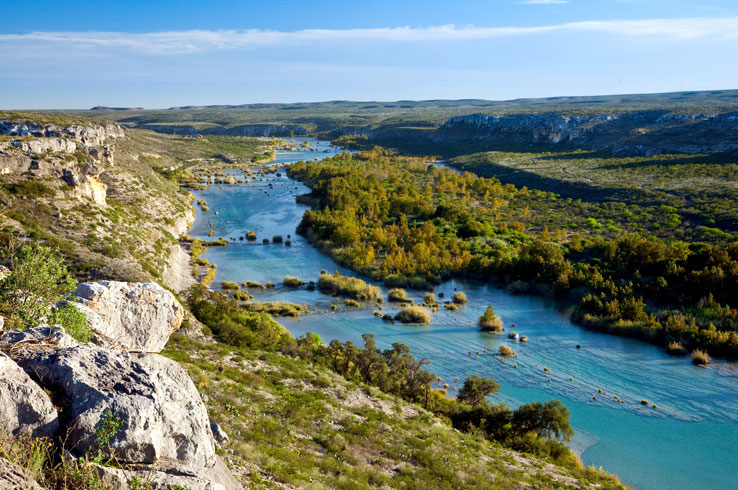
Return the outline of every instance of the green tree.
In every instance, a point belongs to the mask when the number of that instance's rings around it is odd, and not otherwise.
[[[552,400],[544,403],[538,402],[521,405],[514,413],[512,419],[513,430],[517,435],[534,434],[540,437],[550,439],[560,439],[569,440],[574,433],[569,424],[569,411],[559,400]]]
[[[17,321],[20,328],[27,328],[37,326],[45,320],[49,319],[51,313],[50,308],[76,287],[77,282],[69,273],[58,250],[43,245],[31,244],[17,249],[11,245],[6,250],[10,272],[0,282],[0,309],[8,316]]]
[[[475,408],[478,406],[486,406],[486,402],[485,397],[498,391],[500,387],[497,382],[492,379],[484,377],[475,374],[466,378],[462,387],[459,391],[457,397],[458,400]]]

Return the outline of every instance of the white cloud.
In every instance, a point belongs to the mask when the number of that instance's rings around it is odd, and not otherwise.
[[[578,32],[603,33],[631,37],[655,37],[673,40],[687,40],[706,38],[722,40],[738,38],[738,17],[723,18],[703,18],[589,21],[530,27],[483,27],[447,25],[441,26],[330,30],[326,29],[309,29],[291,32],[263,30],[196,30],[141,33],[107,32],[34,32],[23,34],[0,34],[0,52],[5,48],[25,48],[31,52],[41,54],[51,47],[61,47],[65,50],[119,50],[150,54],[182,54],[224,50],[250,49],[268,46],[283,46],[304,44],[362,42],[385,43],[443,42],[480,40],[516,36],[538,35],[556,32]]]

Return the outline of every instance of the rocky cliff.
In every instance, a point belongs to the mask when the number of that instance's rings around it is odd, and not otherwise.
[[[430,140],[436,143],[451,143],[462,144],[475,143],[487,145],[489,149],[514,147],[523,148],[571,149],[604,150],[623,155],[652,155],[666,153],[711,153],[738,150],[738,113],[724,113],[718,114],[696,113],[676,114],[663,111],[643,111],[639,112],[593,114],[577,116],[570,116],[555,114],[528,114],[500,116],[479,114],[453,117],[430,135]]]
[[[60,178],[75,191],[72,192],[77,198],[88,197],[98,204],[105,204],[107,187],[100,179],[101,169],[97,164],[102,162],[113,163],[113,153],[112,146],[107,144],[114,139],[125,137],[125,131],[121,126],[113,124],[70,125],[64,126],[27,121],[0,120],[0,150],[0,175],[18,175],[29,174],[37,178]]]
[[[91,469],[97,472],[102,484],[117,489],[137,488],[134,482],[148,481],[153,487],[225,490],[242,488],[215,453],[216,443],[207,410],[192,380],[179,364],[158,354],[172,333],[181,325],[183,309],[171,293],[154,284],[104,282],[80,285],[68,303],[86,313],[94,338],[94,343],[80,343],[58,326],[6,331],[0,337],[0,430],[13,437],[29,436],[48,440],[59,454],[68,454],[83,472]],[[22,471],[0,465],[0,485],[5,475],[22,482]],[[221,439],[228,437],[215,428]]]
[[[163,133],[194,136],[195,135],[216,135],[256,137],[303,136],[307,134],[307,129],[301,125],[289,124],[251,124],[228,127],[221,126],[205,128],[198,128],[194,126],[186,125],[144,124],[136,127]]]
[[[137,142],[131,132],[119,125],[88,120],[30,114],[0,113],[0,226],[17,235],[43,237],[61,249],[69,259],[76,275],[84,280],[106,278],[137,280],[159,279],[177,290],[188,287],[188,260],[184,259],[177,238],[187,230],[194,217],[189,196],[178,192],[176,183],[150,162],[147,156],[160,141]],[[165,168],[169,169],[182,162],[172,162]]]

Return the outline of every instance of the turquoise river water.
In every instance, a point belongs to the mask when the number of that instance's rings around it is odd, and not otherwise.
[[[247,184],[214,186],[195,194],[207,200],[210,212],[199,211],[190,236],[207,240],[211,226],[217,237],[243,237],[250,229],[258,233],[256,243],[238,240],[225,247],[213,247],[203,256],[219,267],[214,288],[222,281],[271,281],[278,286],[265,291],[249,290],[260,301],[286,301],[310,306],[311,313],[298,319],[280,318],[280,322],[296,337],[309,331],[318,333],[327,344],[331,339],[350,340],[360,346],[362,333],[376,333],[379,348],[387,348],[395,341],[408,345],[416,356],[430,358],[432,371],[452,386],[450,394],[466,376],[476,373],[497,379],[502,389],[490,399],[512,405],[555,398],[562,401],[571,412],[571,425],[577,433],[570,444],[586,464],[599,466],[620,477],[623,482],[640,490],[738,489],[738,363],[715,360],[708,369],[693,366],[686,358],[668,356],[662,349],[639,341],[588,331],[571,323],[559,304],[546,298],[510,294],[485,284],[468,281],[447,281],[434,290],[449,299],[455,289],[466,293],[470,302],[455,312],[438,310],[429,326],[406,326],[384,322],[373,315],[374,305],[329,311],[336,300],[317,291],[279,287],[285,274],[315,282],[323,269],[354,276],[294,233],[306,206],[295,203],[295,196],[310,190],[281,172]],[[515,322],[517,332],[530,338],[527,344],[482,332],[473,325],[490,303],[508,327]],[[318,159],[337,153],[327,142],[311,140],[312,149],[279,153],[274,164],[277,168],[294,161]],[[504,342],[518,351],[517,368],[493,355]],[[262,244],[262,239],[290,235],[291,245]],[[383,313],[394,313],[398,308],[385,303]],[[409,292],[421,304],[423,291]],[[641,405],[642,398],[658,408]],[[615,395],[626,403],[613,401]]]

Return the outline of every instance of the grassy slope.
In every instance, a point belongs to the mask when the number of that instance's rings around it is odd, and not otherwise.
[[[57,246],[71,259],[74,272],[81,279],[161,280],[163,271],[167,266],[172,248],[178,244],[177,232],[184,232],[183,224],[192,218],[191,195],[180,190],[173,174],[198,163],[230,158],[249,159],[263,152],[269,144],[259,139],[218,137],[193,139],[130,129],[126,137],[109,141],[114,151],[114,163],[96,162],[102,171],[101,180],[108,186],[106,206],[99,205],[88,199],[74,196],[71,189],[59,178],[48,177],[39,179],[31,175],[4,175],[0,177],[0,211],[5,212],[1,224],[5,232],[19,231],[32,239],[45,241]],[[53,117],[23,114],[0,113],[0,120],[23,120],[42,123],[69,124],[89,124],[95,121],[64,116]],[[38,159],[45,163],[61,166],[83,160],[79,155],[48,155]],[[30,193],[31,187],[40,181],[45,186],[40,192]]]
[[[230,436],[230,441],[220,450],[247,488],[335,488],[343,489],[394,488],[458,489],[467,488],[512,489],[519,488],[599,488],[622,488],[615,480],[594,469],[564,469],[499,447],[478,436],[458,432],[422,409],[370,387],[353,384],[336,374],[301,360],[278,354],[238,349],[217,343],[201,343],[176,334],[163,353],[185,366],[198,388],[206,397],[211,419],[221,425]]]
[[[593,487],[590,481],[600,481],[606,489],[618,487],[616,482],[594,470],[564,469],[502,449],[477,436],[460,434],[423,411],[372,389],[352,385],[339,376],[301,361],[274,354],[236,350],[218,343],[202,344],[181,338],[172,341],[166,354],[184,364],[207,399],[212,418],[230,432],[232,442],[223,452],[250,487],[366,488],[371,487],[432,488],[564,488]],[[51,179],[44,183],[51,191],[33,196],[11,185],[35,180],[28,176],[3,176],[0,197],[9,211],[5,226],[24,230],[33,240],[55,243],[73,260],[75,271],[82,277],[136,280],[158,278],[167,260],[166,245],[176,243],[176,239],[161,230],[171,225],[172,216],[183,214],[190,204],[188,196],[180,192],[171,176],[179,169],[223,156],[247,158],[263,153],[264,143],[240,138],[217,138],[197,140],[132,130],[126,139],[115,142],[116,164],[105,164],[109,206],[103,207],[69,196],[62,182]],[[77,123],[75,118],[31,118],[40,122]],[[58,214],[54,204],[64,199],[71,203]]]

